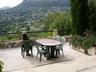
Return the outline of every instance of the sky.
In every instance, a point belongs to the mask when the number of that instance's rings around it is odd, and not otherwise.
[[[0,0],[0,8],[7,6],[13,7],[21,3],[23,0]]]

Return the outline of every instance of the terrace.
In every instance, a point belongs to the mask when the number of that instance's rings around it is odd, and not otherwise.
[[[3,71],[6,72],[32,72],[32,71],[35,72],[47,72],[51,71],[58,72],[58,70],[61,70],[61,72],[70,72],[71,69],[74,72],[88,72],[88,71],[92,72],[92,71],[94,72],[96,68],[95,62],[96,58],[94,55],[92,56],[85,55],[84,53],[76,51],[77,50],[72,49],[72,47],[73,46],[69,45],[68,38],[70,37],[66,36],[69,32],[71,31],[67,30],[68,31],[63,30],[67,33],[66,35],[63,36],[65,36],[67,41],[64,45],[63,47],[64,55],[64,57],[61,53],[59,56],[60,57],[51,60],[47,60],[44,56],[42,59],[42,61],[39,61],[39,58],[36,58],[36,55],[37,51],[35,46],[33,46],[33,57],[29,56],[30,57],[26,56],[24,58],[21,56],[21,52],[20,41],[22,40],[15,40],[18,39],[19,39],[20,34],[19,32],[16,36],[16,33],[14,34],[10,33],[6,35],[14,36],[16,37],[12,37],[15,38],[15,39],[11,39],[11,41],[7,40],[1,41],[0,56],[0,61],[1,59],[4,63],[4,66]],[[52,38],[57,34],[55,29],[55,31],[47,31],[33,32],[33,34],[29,32],[28,31],[28,35],[29,35],[31,39],[37,39],[48,38]],[[36,33],[40,35],[41,33],[41,36],[36,38],[34,38],[30,36],[34,34],[34,32],[36,37]],[[46,35],[47,32],[47,36],[42,36],[41,32],[42,33]],[[1,37],[4,37],[4,34],[1,34]],[[52,67],[51,69],[49,68]]]
[[[96,61],[96,56],[91,56],[91,57],[75,50],[71,49],[71,48],[68,44],[67,42],[64,47],[64,55],[65,53],[64,59],[59,60],[55,61],[49,61],[45,59],[44,58],[41,62],[37,59],[36,59],[35,55],[32,59],[32,57],[28,57],[22,58],[22,56],[20,54],[20,48],[18,48],[4,49],[0,50],[0,57],[4,62],[5,66],[4,64],[4,72],[27,72],[25,71],[30,72],[47,72],[51,71],[58,72],[59,69],[62,72],[70,72],[71,69],[74,72],[85,72],[89,71],[92,72],[92,71],[94,72],[96,68],[96,63],[95,59]],[[50,68],[51,66],[51,70]]]
[[[0,60],[2,60],[4,62],[4,66],[3,71],[6,72],[27,72],[25,71],[30,72],[50,72],[48,71],[58,72],[59,69],[62,72],[70,72],[71,69],[74,72],[86,72],[90,71],[91,72],[96,70],[96,66],[95,64],[96,56],[94,55],[91,56],[87,55],[83,54],[85,53],[79,52],[76,50],[72,49],[72,47],[69,43],[70,36],[68,36],[68,32],[70,34],[71,31],[69,30],[61,30],[61,31],[65,32],[64,37],[66,38],[66,42],[63,47],[64,55],[63,57],[62,53],[58,56],[60,57],[51,60],[47,60],[43,55],[42,60],[43,61],[39,61],[39,57],[38,59],[36,56],[37,51],[35,46],[33,46],[33,57],[31,56],[25,56],[24,59],[21,55],[21,51],[20,42],[21,42],[20,37],[19,39],[21,33],[12,33],[2,34],[0,35],[1,40],[0,45]],[[58,34],[56,30],[51,30],[53,31],[47,31],[27,32],[29,37],[31,38],[29,39],[40,39],[44,38],[51,39]],[[3,36],[9,36],[7,37],[11,40],[10,41],[6,39],[4,40]],[[93,52],[94,51],[90,52],[93,53]],[[3,42],[2,40],[3,38]],[[51,66],[51,70],[50,68]]]
[[[96,29],[95,31],[96,27],[96,1],[94,0],[81,0],[83,1],[75,0],[70,0],[71,12],[71,16],[69,11],[68,16],[68,18],[63,13],[60,13],[60,16],[54,15],[56,13],[52,14],[48,14],[50,15],[44,19],[44,24],[49,25],[44,27],[48,27],[52,29],[55,28],[60,29],[66,29],[71,28],[72,30],[72,35],[70,40],[70,36],[66,36],[69,34],[71,34],[71,32],[69,30],[65,31],[65,30],[61,32],[59,31],[57,34],[57,30],[47,31],[28,32],[27,32],[30,39],[38,42],[38,40],[43,38],[45,39],[49,39],[53,40],[53,38],[59,34],[63,34],[61,33],[64,32],[63,37],[65,37],[66,41],[63,46],[64,56],[60,53],[56,59],[55,56],[52,56],[55,58],[53,58],[49,60],[45,57],[42,58],[42,61],[39,61],[39,58],[36,57],[37,52],[36,48],[37,47],[33,45],[33,57],[31,56],[25,56],[24,59],[21,55],[21,33],[5,33],[0,34],[0,61],[2,61],[4,62],[4,66],[3,71],[6,72],[60,72],[95,72],[96,70]],[[52,50],[52,48],[56,48],[60,45],[56,45],[52,47],[52,45],[54,45],[55,44],[51,42],[51,48],[50,50]],[[11,24],[6,22],[1,24],[1,30],[4,29],[5,30],[2,25],[5,24],[4,28],[6,25],[7,24]],[[41,42],[46,43],[48,42],[45,42],[42,41],[38,43],[42,44],[43,45],[43,46],[47,44],[43,44]],[[2,22],[2,19],[6,19],[2,17],[4,16],[2,13],[1,17],[1,22]],[[0,63],[0,65],[0,72],[3,72],[1,71],[2,67]],[[31,11],[26,11],[29,12],[30,12]],[[9,13],[10,15],[12,14],[10,13]],[[42,12],[41,16],[43,14]],[[62,42],[58,43],[61,44],[61,43]],[[15,23],[18,24],[20,23]],[[50,44],[50,41],[48,41],[49,42]],[[48,12],[50,12],[49,10]],[[31,13],[27,13],[29,14]],[[38,15],[40,15],[39,13]],[[67,25],[65,26],[63,25]],[[64,28],[62,27],[64,26]],[[71,45],[70,43],[71,41]],[[49,45],[48,48],[49,49]],[[58,12],[58,9],[57,10]],[[25,24],[26,26],[26,23]],[[52,54],[52,51],[51,52]]]
[[[32,68],[41,66],[46,65],[47,65],[60,62],[68,61],[72,60],[71,56],[70,55],[66,55],[64,52],[64,56],[61,54],[58,58],[50,60],[48,60],[44,57],[43,56],[42,61],[39,61],[39,58],[36,57],[37,51],[36,47],[34,45],[33,48],[33,57],[29,56],[31,57],[25,56],[24,59],[21,55],[21,40],[19,40],[20,38],[20,34],[22,33],[8,33],[6,34],[1,34],[0,36],[1,40],[0,45],[0,61],[1,59],[4,63],[4,71],[6,72],[15,71],[27,68]],[[57,31],[55,30],[51,31],[47,31],[27,32],[29,34],[27,35],[31,37],[29,38],[33,40],[45,38],[50,39],[52,39],[54,35],[55,36],[57,33]],[[70,30],[60,30],[59,32],[61,31],[70,32]],[[4,39],[4,37],[8,37],[8,39]],[[67,46],[69,46],[67,41],[66,45],[67,43]],[[63,51],[65,52],[65,50]]]

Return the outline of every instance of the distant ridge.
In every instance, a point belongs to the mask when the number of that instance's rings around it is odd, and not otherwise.
[[[7,6],[3,6],[5,7],[0,8],[0,10],[5,10],[10,8],[12,7]]]
[[[19,29],[20,31],[23,30],[27,25],[28,23],[32,29],[35,30],[40,29],[40,26],[39,21],[46,15],[50,12],[60,12],[60,11],[62,12],[66,10],[70,7],[69,4],[69,0],[24,0],[23,2],[15,7],[11,8],[7,8],[9,9],[5,10],[6,9],[0,10],[0,32],[17,32]]]

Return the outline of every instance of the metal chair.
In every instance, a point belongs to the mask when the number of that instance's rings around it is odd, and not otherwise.
[[[25,53],[27,50],[31,51],[31,54],[33,58],[33,47],[32,49],[33,46],[31,41],[29,40],[24,40],[23,42],[22,40],[21,50],[21,54],[23,57],[24,59]]]
[[[46,56],[47,58],[48,52],[44,47],[44,46],[39,45],[41,44],[36,43],[37,53],[37,57],[36,55],[37,59],[39,54],[40,54],[40,61],[42,60],[42,56],[43,54],[45,58]]]
[[[60,41],[62,44],[58,46],[57,45],[56,52],[56,56],[59,52],[59,55],[61,50],[62,53],[64,57],[63,45],[64,47],[65,42],[65,38],[62,36],[57,36],[57,39],[56,40]]]

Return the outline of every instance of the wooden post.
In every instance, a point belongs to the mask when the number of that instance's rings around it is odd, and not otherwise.
[[[58,37],[58,30],[57,29],[53,29],[53,40],[57,35]]]

